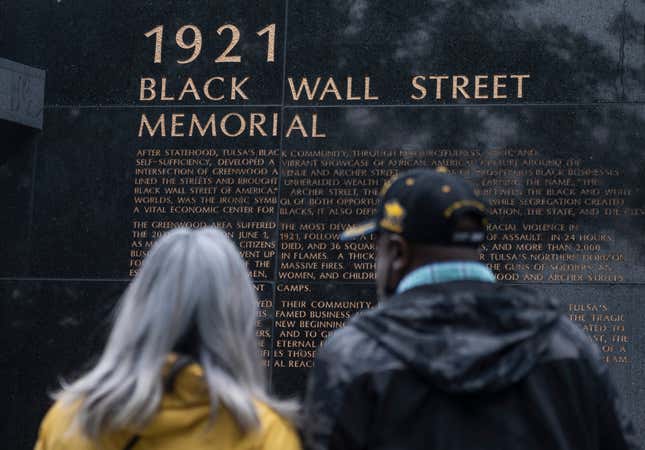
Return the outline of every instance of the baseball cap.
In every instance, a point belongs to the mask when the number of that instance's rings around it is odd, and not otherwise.
[[[435,170],[429,169],[414,169],[397,174],[385,183],[380,192],[375,216],[370,220],[347,229],[340,236],[341,241],[350,241],[375,232],[385,231],[398,234],[412,242],[430,244],[477,246],[484,241],[487,221],[485,204],[474,192],[470,184],[460,177],[449,173],[445,168],[440,167]],[[465,215],[475,218],[476,226],[466,230],[457,229],[458,220]]]

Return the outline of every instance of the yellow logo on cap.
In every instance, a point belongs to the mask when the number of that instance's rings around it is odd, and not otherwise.
[[[406,214],[405,210],[400,203],[396,200],[388,201],[384,206],[384,210],[385,216],[380,222],[381,227],[389,231],[397,233],[401,233],[403,230],[403,220]]]
[[[479,211],[484,212],[485,210],[485,205],[479,201],[473,200],[461,200],[453,203],[447,208],[443,211],[444,217],[449,218],[457,210],[468,207],[472,207],[479,210]]]
[[[398,178],[398,174],[394,174],[396,175],[391,176],[383,185],[379,193],[379,197],[383,197],[392,185],[397,179]]]

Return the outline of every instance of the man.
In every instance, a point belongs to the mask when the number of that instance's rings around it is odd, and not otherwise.
[[[312,449],[387,449],[572,450],[637,449],[630,422],[622,411],[598,349],[581,330],[563,315],[556,300],[530,288],[496,284],[494,274],[479,261],[478,247],[485,238],[485,207],[465,181],[439,170],[413,170],[400,175],[384,185],[374,220],[346,231],[340,238],[347,240],[376,233],[376,283],[380,306],[359,314],[329,338],[319,352],[310,380],[305,405],[305,444]]]

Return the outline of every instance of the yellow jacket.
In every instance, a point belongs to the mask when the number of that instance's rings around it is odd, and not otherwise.
[[[297,435],[292,426],[263,403],[256,402],[261,425],[257,431],[245,434],[239,429],[233,416],[223,406],[219,409],[214,424],[210,420],[210,406],[208,396],[204,394],[204,389],[202,369],[196,364],[192,364],[180,372],[176,379],[173,391],[163,395],[160,410],[147,427],[139,433],[140,439],[131,450],[212,450],[216,449],[251,450],[300,450],[301,446]],[[137,432],[125,431],[108,433],[97,442],[91,442],[79,432],[70,428],[74,415],[75,408],[66,406],[57,401],[46,415],[41,425],[39,435],[35,450],[122,450]]]

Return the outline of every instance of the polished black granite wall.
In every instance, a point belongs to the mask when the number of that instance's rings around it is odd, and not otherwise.
[[[29,449],[59,376],[76,374],[101,345],[112,306],[127,283],[131,235],[135,151],[143,146],[136,138],[141,113],[260,111],[277,112],[284,115],[317,113],[327,139],[225,137],[146,141],[145,145],[188,148],[279,148],[283,150],[478,148],[484,151],[501,148],[535,148],[546,158],[579,158],[586,166],[620,168],[621,175],[613,184],[634,190],[628,201],[633,209],[645,206],[643,139],[645,120],[645,3],[640,1],[506,0],[450,1],[294,1],[134,2],[116,1],[93,4],[77,0],[43,1],[0,1],[0,57],[47,70],[44,130],[8,142],[0,137],[3,158],[0,167],[2,251],[0,262],[0,294],[4,350],[0,362],[6,408],[2,440],[13,449]],[[542,283],[566,304],[606,305],[623,314],[630,338],[630,363],[610,365],[639,429],[645,432],[645,400],[642,296],[645,291],[644,217],[634,217],[568,218],[588,231],[611,231],[616,238],[612,248],[625,254],[625,262],[615,267],[625,277],[622,283]],[[464,74],[529,73],[523,98],[412,101],[410,85],[412,74]],[[253,78],[245,90],[250,99],[217,102],[138,102],[140,77],[167,77],[170,85],[192,75],[196,79],[249,75]],[[286,79],[306,77],[369,77],[378,101],[325,99],[305,102],[292,100]],[[172,43],[176,29],[191,22],[204,32],[204,49],[194,63],[180,66],[173,61],[187,56]],[[226,47],[214,31],[223,23],[234,23],[241,29],[240,64],[212,64],[212,59]],[[371,296],[369,283],[315,282],[314,294],[338,299]],[[278,367],[271,370],[275,390],[285,393],[300,392],[307,369]],[[275,63],[264,63],[265,41],[255,37],[255,32],[270,23],[277,23]],[[152,64],[152,41],[142,34],[161,23],[166,27],[162,65]],[[294,294],[276,293],[279,278],[264,283],[275,302]]]

